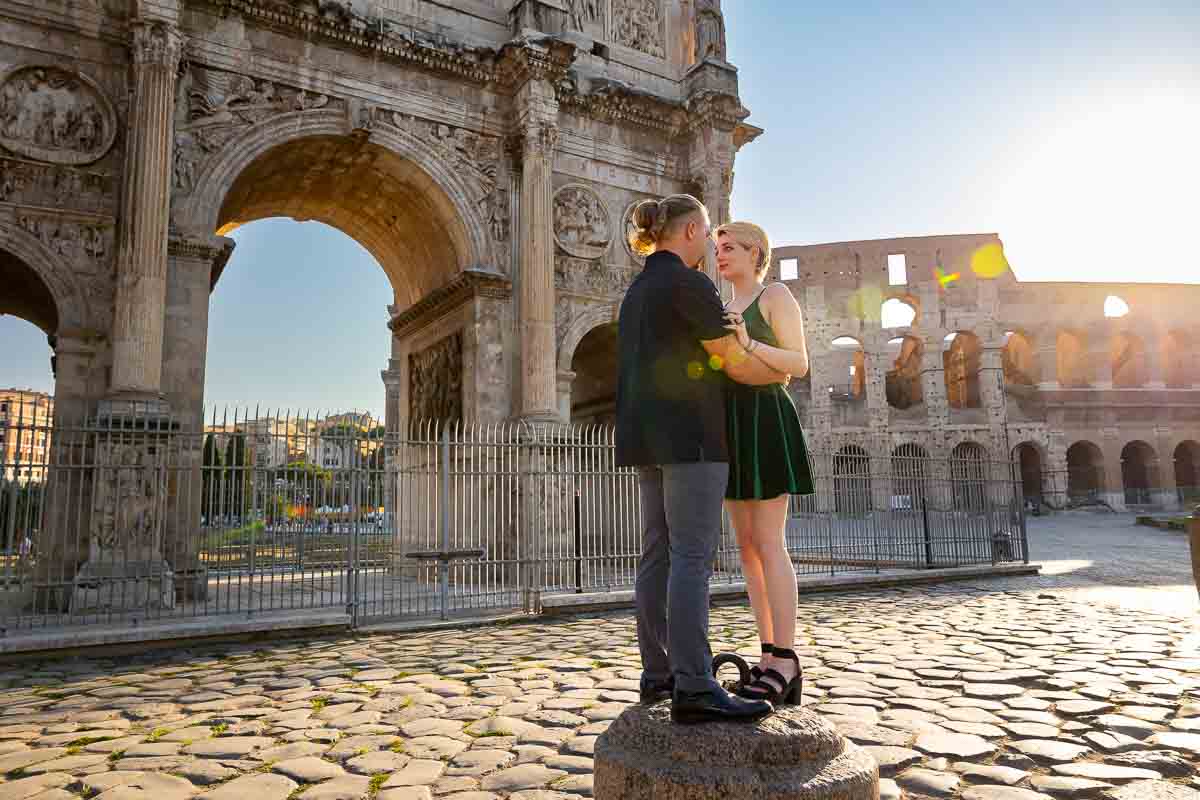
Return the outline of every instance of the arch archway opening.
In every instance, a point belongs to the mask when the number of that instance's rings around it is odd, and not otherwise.
[[[1086,339],[1081,333],[1070,331],[1061,331],[1056,338],[1056,374],[1059,385],[1063,388],[1083,388],[1089,386],[1091,373],[1087,361]]]
[[[1114,336],[1110,348],[1110,361],[1114,388],[1137,388],[1143,386],[1147,380],[1146,349],[1144,343],[1140,337],[1134,334],[1126,332]]]
[[[1103,453],[1095,443],[1086,440],[1073,443],[1068,449],[1066,454],[1068,477],[1067,497],[1073,505],[1079,505],[1099,502],[1106,483]]]
[[[1023,495],[1026,501],[1041,505],[1043,498],[1043,462],[1040,449],[1033,442],[1022,442],[1014,448],[1014,459],[1018,462]]]
[[[986,448],[976,442],[967,441],[961,443],[954,448],[951,454],[950,468],[954,499],[954,506],[956,510],[973,514],[984,512],[987,507],[987,468],[988,456]]]
[[[288,419],[366,411],[385,419],[385,391],[379,373],[397,353],[386,321],[392,283],[371,253],[344,232],[325,224],[276,217],[249,222],[231,233],[237,243],[223,277],[210,293],[203,390],[206,426],[228,414],[253,415],[264,425],[281,426],[274,436],[293,428]],[[271,459],[282,460],[287,453],[280,450]],[[309,448],[308,457],[315,458],[315,448]]]
[[[38,274],[16,255],[0,248],[0,285],[5,289],[0,295],[0,315],[12,315],[33,324],[43,331],[46,336],[51,336],[57,332],[60,324],[58,308],[52,293]]]
[[[1149,506],[1155,504],[1154,490],[1160,487],[1157,456],[1153,448],[1144,441],[1136,440],[1126,444],[1121,453],[1122,478],[1125,495],[1126,506]]]
[[[580,341],[572,357],[571,368],[574,375],[570,396],[570,421],[575,424],[586,425],[598,424],[609,425],[615,424],[616,408],[617,344],[617,323],[607,323],[592,329]]]
[[[888,342],[888,351],[893,360],[892,368],[885,375],[885,390],[889,406],[902,411],[923,405],[923,388],[921,380],[921,368],[924,351],[924,344],[922,340],[914,336],[895,337]]]
[[[862,516],[870,513],[872,492],[871,487],[870,458],[866,450],[856,445],[846,445],[835,454],[833,461],[835,505],[837,513],[849,516]]]
[[[893,510],[920,510],[925,503],[927,485],[929,478],[929,454],[921,445],[914,443],[906,443],[895,448],[892,453],[893,498],[892,505]]]
[[[909,327],[913,326],[917,317],[917,310],[914,304],[903,299],[894,297],[883,302],[880,309],[881,325],[882,329],[891,329]]]
[[[403,309],[453,279],[468,263],[471,247],[467,231],[446,192],[419,166],[381,145],[350,136],[314,135],[280,144],[263,153],[241,171],[224,196],[217,223],[217,233],[226,235],[246,223],[270,217],[289,217],[298,221],[318,220],[343,232],[369,251],[391,280],[396,305]]]
[[[840,336],[832,340],[830,347],[833,373],[837,382],[832,388],[832,393],[844,395],[851,399],[862,399],[865,394],[865,353],[861,341],[849,336]]]
[[[974,409],[981,408],[980,375],[982,348],[979,338],[973,333],[959,331],[946,338],[950,344],[943,354],[944,368],[944,375],[948,404],[951,409]]]
[[[1178,499],[1181,506],[1186,509],[1200,503],[1200,442],[1192,440],[1187,440],[1180,443],[1174,451],[1175,484],[1177,489]]]
[[[1030,338],[1021,331],[1012,331],[1007,334],[1005,344],[1002,350],[1002,363],[1005,381],[1007,386],[1035,386],[1039,379],[1034,348]]]
[[[60,324],[59,311],[54,296],[37,272],[14,253],[0,249],[0,340],[4,343],[0,350],[0,443],[0,551],[10,555],[6,572],[23,580],[34,564],[32,556],[41,536],[41,519],[51,465],[56,382],[53,343]]]

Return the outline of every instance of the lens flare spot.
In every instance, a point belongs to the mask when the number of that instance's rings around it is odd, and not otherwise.
[[[724,364],[724,360],[718,355],[714,354],[710,356],[708,364],[710,369],[714,371],[722,371]]]
[[[849,316],[860,320],[877,322],[881,320],[881,307],[884,299],[881,290],[875,286],[863,286],[852,294],[847,302],[847,309]]]
[[[687,366],[687,375],[692,380],[699,380],[703,377],[704,371],[704,366],[700,362],[692,361]]]
[[[952,283],[960,279],[962,275],[958,272],[947,274],[938,266],[935,270],[936,277],[942,289],[944,289]]]
[[[971,256],[971,269],[978,276],[985,279],[995,279],[1009,271],[1010,267],[1005,256],[1002,245],[998,243],[989,243],[976,250]]]

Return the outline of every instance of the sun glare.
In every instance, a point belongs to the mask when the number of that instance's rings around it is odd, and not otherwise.
[[[1200,258],[1193,244],[1195,191],[1200,184],[1200,160],[1195,147],[1200,138],[1200,104],[1186,101],[1184,93],[1141,88],[1136,92],[1098,87],[1095,95],[1073,104],[1063,104],[1058,119],[1040,129],[1026,131],[1027,141],[1041,144],[1018,156],[1019,167],[996,184],[994,215],[1013,266],[1040,279],[1093,281],[1138,279],[1150,270],[1162,280],[1195,281],[1200,279]]]

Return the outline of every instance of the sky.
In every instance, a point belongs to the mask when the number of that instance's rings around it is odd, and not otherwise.
[[[1200,254],[1194,234],[1200,227],[1200,2],[1179,2],[811,3],[794,0],[724,0],[730,60],[738,66],[742,99],[766,134],[743,150],[738,158],[732,211],[765,227],[777,245],[958,233],[999,232],[1015,273],[1021,280],[1200,282]],[[389,283],[370,255],[346,236],[320,224],[264,219],[233,232],[238,246],[212,297],[206,403],[383,412],[381,371],[388,357],[386,306],[392,301]],[[0,384],[52,390],[45,335],[24,321],[0,316]]]

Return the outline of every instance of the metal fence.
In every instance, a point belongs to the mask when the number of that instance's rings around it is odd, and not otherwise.
[[[537,611],[547,594],[593,592],[632,587],[641,545],[638,475],[615,466],[612,428],[503,424],[481,426],[420,424],[403,433],[390,432],[368,415],[301,417],[255,413],[210,419],[201,432],[157,417],[97,419],[75,426],[10,415],[0,423],[7,437],[41,434],[48,444],[35,464],[20,448],[0,450],[0,587],[0,626],[5,630],[322,609],[345,610],[356,624],[392,618],[447,618],[488,612]],[[1020,481],[1012,464],[981,459],[872,458],[860,450],[811,455],[817,492],[792,499],[786,537],[798,573],[811,575],[1027,561]],[[735,533],[726,524],[715,563],[714,583],[742,581]]]

